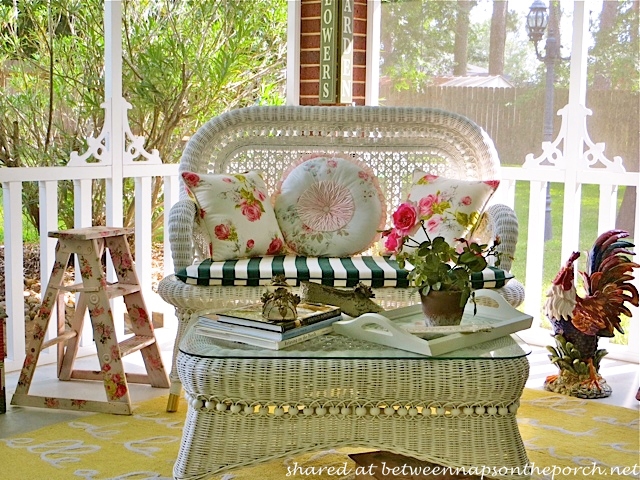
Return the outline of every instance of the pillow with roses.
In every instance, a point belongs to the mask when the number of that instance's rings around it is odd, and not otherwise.
[[[479,223],[480,217],[491,197],[499,185],[499,180],[482,181],[478,180],[463,180],[451,179],[426,173],[421,171],[416,171],[413,175],[412,185],[407,200],[414,202],[417,206],[419,216],[424,220],[427,233],[431,239],[441,235],[451,245],[455,244],[455,238],[469,238]],[[426,240],[424,232],[418,230],[414,237],[418,242]]]
[[[288,248],[302,256],[335,257],[344,257],[358,254],[370,247],[379,237],[379,231],[383,229],[386,221],[386,205],[377,177],[367,165],[357,159],[344,155],[318,153],[303,157],[286,170],[276,188],[274,206],[278,222]]]
[[[196,202],[197,212],[196,221],[202,225],[209,236],[209,255],[212,260],[218,261],[267,255],[276,255],[285,253],[285,244],[276,219],[273,207],[269,200],[266,185],[259,173],[252,171],[240,174],[199,174],[191,172],[183,172],[182,177],[189,195]]]

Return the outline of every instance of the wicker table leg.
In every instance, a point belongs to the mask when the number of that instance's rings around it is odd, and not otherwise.
[[[179,377],[176,364],[177,354],[178,356],[180,342],[189,325],[193,312],[192,310],[176,307],[175,309],[178,322],[178,326],[176,334],[176,338],[174,344],[171,368],[169,376],[171,384],[166,410],[168,412],[175,412],[178,410],[180,397],[182,392],[182,384]]]

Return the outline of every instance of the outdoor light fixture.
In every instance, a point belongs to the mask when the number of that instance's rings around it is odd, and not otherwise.
[[[533,43],[537,59],[545,64],[546,68],[544,115],[543,120],[543,142],[551,142],[553,138],[553,133],[555,66],[559,60],[566,60],[560,56],[560,47],[558,41],[558,25],[555,10],[551,5],[548,14],[546,4],[540,0],[534,0],[526,19],[526,29],[529,39]],[[551,208],[551,202],[550,187],[548,182],[546,196],[546,207],[544,241],[552,239]],[[538,44],[543,38],[546,30],[545,55],[543,56],[539,53]]]
[[[530,10],[526,18],[526,29],[529,39],[534,44],[537,56],[540,58],[540,54],[538,52],[538,43],[542,38],[546,29],[548,22],[547,6],[540,0],[535,0],[533,4],[531,5]]]

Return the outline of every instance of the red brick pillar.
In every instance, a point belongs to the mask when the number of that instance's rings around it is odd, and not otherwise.
[[[299,105],[319,105],[320,54],[321,6],[322,0],[301,0],[300,47],[300,88]],[[365,105],[366,55],[367,9],[367,0],[351,0],[353,7],[353,88],[352,93],[354,105]],[[342,0],[334,0],[340,4]]]

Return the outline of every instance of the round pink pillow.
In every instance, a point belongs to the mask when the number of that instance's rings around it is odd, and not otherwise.
[[[286,171],[276,189],[274,207],[277,220],[286,243],[297,255],[341,257],[361,253],[370,247],[379,237],[379,231],[385,227],[386,213],[385,201],[376,177],[371,169],[353,158],[326,154],[322,154],[304,158]]]

